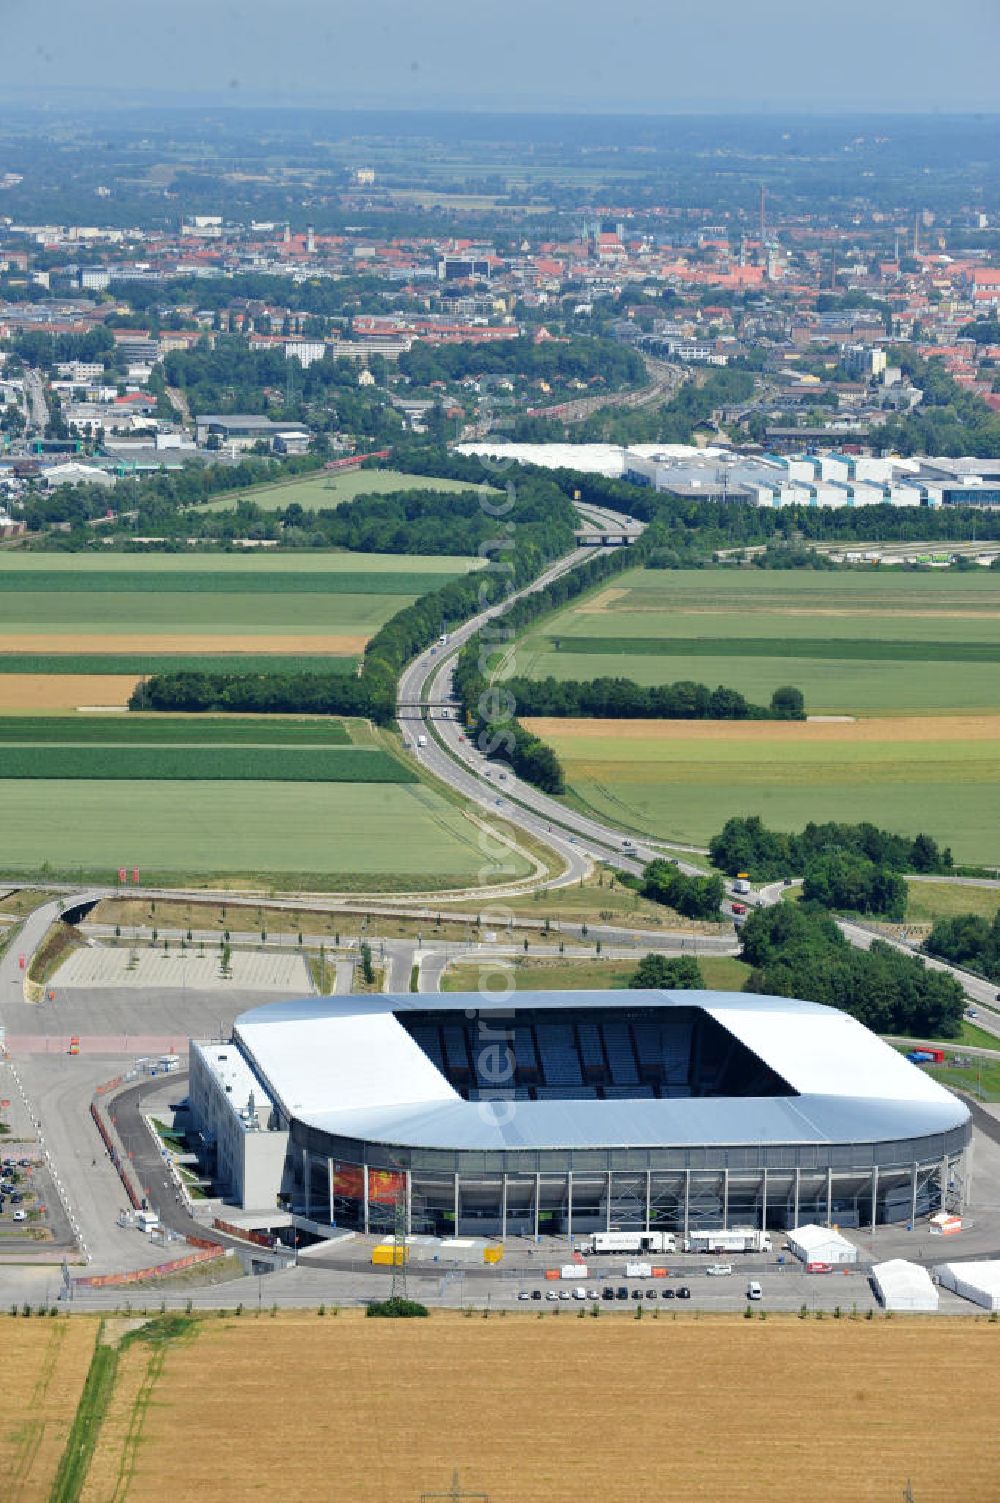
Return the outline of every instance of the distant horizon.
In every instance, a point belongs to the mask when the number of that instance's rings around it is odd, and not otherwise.
[[[584,109],[564,101],[547,106],[537,103],[504,106],[501,102],[427,98],[401,103],[398,98],[335,100],[301,92],[294,97],[262,91],[192,89],[181,92],[108,87],[86,88],[74,85],[39,87],[0,83],[0,103],[14,105],[29,113],[46,114],[62,108],[127,109],[137,112],[161,110],[179,111],[200,109],[323,113],[334,115],[463,116],[510,118],[539,118],[651,120],[686,119],[725,121],[750,118],[779,120],[801,124],[816,120],[1000,121],[1000,102],[989,108],[976,107],[880,108],[786,105],[779,108],[767,103],[730,104],[726,109],[704,107],[690,102],[670,108],[642,105]]]

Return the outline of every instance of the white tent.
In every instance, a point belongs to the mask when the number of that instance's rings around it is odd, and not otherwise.
[[[858,1249],[833,1228],[811,1223],[788,1231],[786,1235],[789,1246],[794,1255],[804,1263],[819,1262],[838,1265],[857,1263]]]
[[[938,1291],[925,1268],[902,1259],[893,1259],[873,1266],[872,1274],[876,1295],[887,1311],[910,1312],[937,1312],[939,1304]]]
[[[1000,1311],[1000,1261],[946,1262],[933,1268],[934,1277],[941,1286],[991,1311]]]

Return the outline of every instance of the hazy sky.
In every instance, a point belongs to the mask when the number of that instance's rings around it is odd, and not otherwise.
[[[431,107],[729,112],[735,110],[1000,111],[1000,0],[830,0],[822,6],[806,0],[539,0],[411,0],[72,0],[0,0],[0,89],[65,90],[211,94],[247,104],[267,101]]]

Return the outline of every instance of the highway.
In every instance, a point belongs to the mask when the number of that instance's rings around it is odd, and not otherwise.
[[[29,411],[28,431],[44,434],[48,421],[49,415],[43,379],[38,371],[26,367],[24,375],[24,389]]]

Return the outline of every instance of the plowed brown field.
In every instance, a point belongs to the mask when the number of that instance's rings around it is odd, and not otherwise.
[[[138,680],[137,675],[0,674],[0,712],[5,713],[70,710],[83,706],[125,706]]]
[[[437,1313],[427,1322],[371,1322],[347,1312],[335,1320],[310,1314],[204,1321],[194,1340],[170,1347],[144,1419],[127,1496],[131,1503],[210,1503],[272,1497],[345,1499],[353,1503],[416,1503],[422,1492],[444,1492],[457,1468],[463,1487],[500,1503],[576,1503],[592,1499],[732,1503],[873,1503],[902,1498],[909,1478],[915,1499],[995,1500],[999,1495],[1000,1437],[995,1421],[995,1378],[1000,1362],[1000,1328],[975,1318],[823,1321],[666,1318],[516,1316],[486,1320]]]

